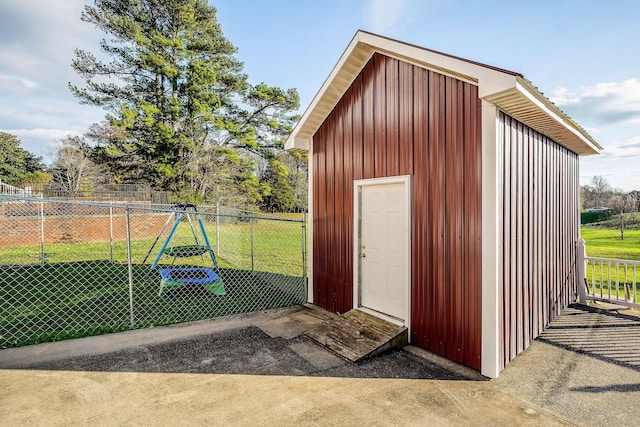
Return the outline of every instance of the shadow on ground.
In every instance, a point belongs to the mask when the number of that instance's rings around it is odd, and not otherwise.
[[[573,305],[566,309],[563,314],[548,327],[538,339],[539,341],[587,356],[635,370],[640,372],[640,317],[613,312],[608,312],[592,307]]]
[[[571,305],[531,344],[533,345],[515,358],[492,384],[498,390],[584,425],[637,425],[640,414],[638,403],[640,396],[640,317],[579,305]]]
[[[92,356],[70,358],[48,363],[29,365],[30,369],[91,371],[122,372],[195,373],[313,376],[363,378],[396,378],[461,380],[469,379],[405,351],[395,351],[355,364],[344,361],[321,348],[304,336],[288,339],[278,337],[272,338],[255,326],[243,329],[208,335],[177,342],[137,347],[121,351]]]
[[[0,357],[0,368],[21,369],[108,372],[184,373],[338,377],[359,378],[390,378],[456,380],[483,379],[480,375],[470,370],[449,364],[443,360],[425,358],[420,349],[397,350],[363,360],[355,364],[347,362],[305,336],[304,332],[326,319],[329,314],[306,308],[297,308],[265,319],[259,315],[247,316],[242,324],[232,323],[214,332],[189,332],[189,326],[164,327],[41,345],[42,351],[33,353],[39,347],[3,350],[16,353],[12,361],[8,362]],[[183,329],[184,335],[173,333],[169,338],[165,333]],[[148,337],[137,341],[134,335],[142,334]],[[59,356],[52,355],[46,346],[50,346]],[[83,348],[73,349],[74,344],[82,344]],[[92,347],[90,341],[104,343]],[[129,340],[118,343],[129,334]],[[18,356],[22,350],[25,356]]]

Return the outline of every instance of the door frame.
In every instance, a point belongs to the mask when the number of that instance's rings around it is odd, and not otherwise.
[[[353,223],[353,308],[361,310],[395,324],[399,324],[408,328],[409,332],[408,336],[411,337],[411,265],[412,259],[411,255],[412,207],[412,177],[408,175],[357,180],[353,180],[353,206],[354,210]],[[406,243],[404,251],[405,260],[406,260],[404,267],[406,280],[405,287],[405,305],[404,322],[400,322],[397,318],[380,313],[360,306],[361,276],[360,271],[361,267],[360,263],[361,233],[361,191],[363,187],[390,184],[404,184],[404,200],[406,213],[405,220],[405,239]]]

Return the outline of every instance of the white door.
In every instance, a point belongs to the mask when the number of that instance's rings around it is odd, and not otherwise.
[[[410,260],[409,241],[409,181],[407,176],[393,179],[368,180],[356,182],[356,189],[359,194],[359,222],[355,228],[359,234],[356,241],[360,244],[355,255],[359,274],[359,292],[358,307],[395,318],[404,322],[408,321]]]

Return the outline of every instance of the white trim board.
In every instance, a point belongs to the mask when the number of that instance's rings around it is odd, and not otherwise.
[[[313,231],[314,225],[314,213],[313,196],[314,192],[313,185],[313,172],[314,174],[312,154],[308,156],[308,204],[307,227],[307,264],[308,268],[307,273],[307,299],[309,303],[314,303],[314,274],[313,251],[314,235]],[[313,148],[313,139],[309,141],[311,151]]]
[[[490,378],[497,378],[499,373],[499,285],[500,263],[502,259],[499,245],[500,239],[500,214],[499,205],[502,195],[500,185],[499,161],[501,149],[497,142],[498,120],[498,110],[494,104],[483,100],[482,105],[482,251],[481,310],[482,321],[481,334],[481,374]]]

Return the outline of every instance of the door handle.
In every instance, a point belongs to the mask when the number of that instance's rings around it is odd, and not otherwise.
[[[365,253],[361,253],[360,257],[362,258],[366,258],[366,254]]]

